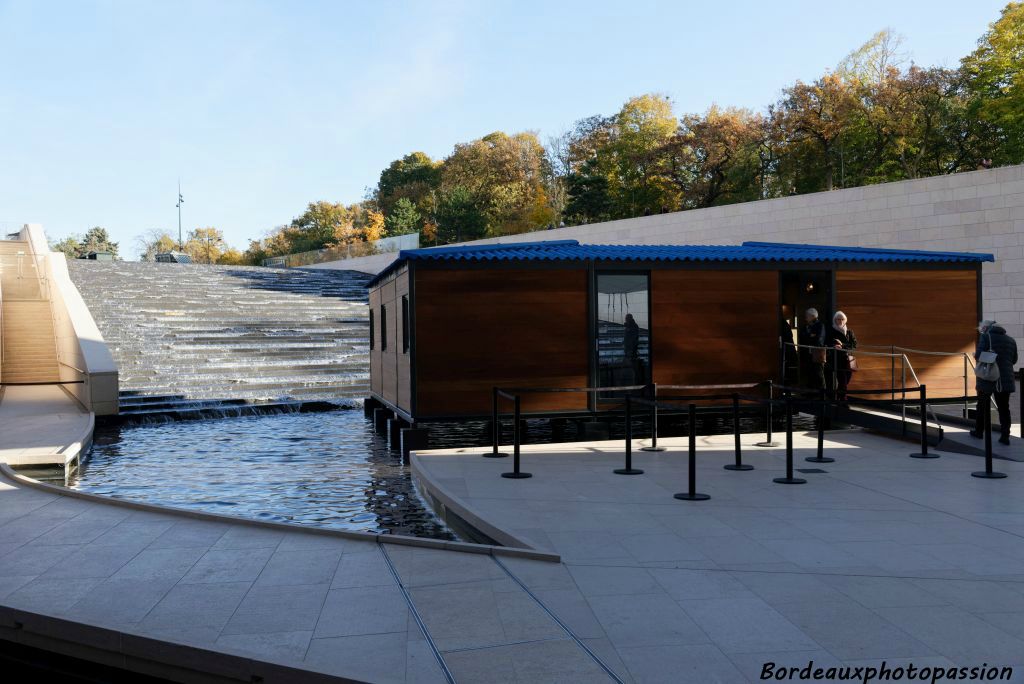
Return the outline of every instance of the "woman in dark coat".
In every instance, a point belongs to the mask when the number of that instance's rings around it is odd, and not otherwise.
[[[1007,334],[1005,329],[994,321],[986,320],[979,325],[979,337],[974,356],[977,360],[981,353],[990,350],[997,354],[996,364],[999,369],[999,379],[992,381],[976,378],[977,404],[977,420],[972,436],[983,437],[984,424],[979,421],[984,416],[990,415],[991,401],[994,397],[997,408],[1001,431],[1000,443],[1008,445],[1010,441],[1011,416],[1009,406],[1010,394],[1015,392],[1014,367],[1018,360],[1018,352],[1015,340]]]
[[[835,378],[834,396],[836,400],[845,401],[847,397],[847,388],[852,378],[851,361],[851,352],[857,348],[857,338],[851,329],[847,325],[847,316],[841,311],[837,311],[833,318],[832,325],[825,332],[825,347],[834,348],[835,351],[828,350],[826,376]]]

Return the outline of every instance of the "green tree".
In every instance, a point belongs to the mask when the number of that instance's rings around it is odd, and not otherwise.
[[[96,226],[90,229],[86,232],[79,244],[79,256],[84,256],[91,252],[109,252],[115,259],[118,258],[118,243],[112,242],[107,232],[104,228]]]
[[[961,61],[961,69],[966,79],[966,85],[972,97],[970,113],[989,125],[998,136],[999,144],[994,162],[1005,164],[1014,164],[1024,162],[1024,2],[1011,2],[1003,9],[1000,17],[980,39],[976,50]]]
[[[378,209],[387,217],[394,209],[395,203],[404,198],[410,201],[422,215],[431,208],[432,194],[439,186],[441,178],[441,164],[432,160],[429,156],[422,152],[413,152],[391,163],[381,174],[376,188],[372,194]]]
[[[454,186],[440,192],[437,208],[437,241],[442,244],[484,238],[487,231],[487,218],[484,211],[478,206],[472,192],[463,186]]]
[[[50,247],[52,251],[64,253],[68,259],[80,258],[79,248],[82,240],[80,236],[73,234],[55,242],[51,242]]]
[[[385,229],[388,236],[404,235],[416,232],[420,229],[422,220],[421,214],[417,211],[416,207],[410,199],[402,197],[395,203],[391,212],[385,219]]]

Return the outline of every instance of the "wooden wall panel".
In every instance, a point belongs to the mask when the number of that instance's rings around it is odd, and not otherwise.
[[[417,412],[418,416],[485,415],[491,412],[492,386],[581,387],[588,385],[587,271],[583,270],[424,269],[416,272],[416,369]],[[565,393],[523,396],[523,411],[586,409],[586,395]]]
[[[380,299],[380,290],[375,288],[369,292],[368,304],[373,315],[374,319],[372,348],[370,352],[370,360],[371,392],[382,397],[382,357],[379,343],[380,327],[379,315]]]
[[[775,378],[779,359],[777,336],[779,327],[778,273],[774,271],[653,270],[652,275],[652,336],[654,381],[659,384],[724,384],[754,382]]]
[[[397,276],[395,282],[396,286],[395,313],[396,320],[395,341],[395,353],[397,372],[397,381],[396,395],[397,407],[410,412],[412,407],[411,386],[411,349],[408,353],[403,351],[403,336],[406,332],[403,327],[402,314],[402,299],[409,296],[409,275],[406,271]]]
[[[973,269],[943,270],[839,270],[836,275],[836,299],[838,308],[846,313],[860,345],[897,346],[929,351],[973,353],[979,316],[977,305],[977,275]],[[926,384],[931,397],[961,396],[964,390],[962,357],[938,357],[908,353],[908,358],[921,383]],[[857,359],[861,370],[856,373],[851,388],[888,387],[893,380],[898,384],[901,376],[900,363],[886,358],[871,357],[861,354]],[[969,369],[968,392],[974,394],[973,372]],[[908,371],[908,387],[914,384]]]
[[[381,289],[381,302],[385,307],[385,314],[387,329],[387,346],[382,345],[382,387],[381,396],[387,401],[393,404],[397,404],[398,397],[397,386],[398,379],[397,364],[397,321],[396,312],[397,304],[395,300],[396,286],[394,279],[382,284]]]

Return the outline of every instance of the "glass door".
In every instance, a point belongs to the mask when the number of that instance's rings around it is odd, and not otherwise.
[[[615,271],[596,273],[596,301],[595,348],[598,387],[617,387],[648,384],[651,376],[650,361],[650,292],[648,272]],[[598,399],[610,399],[623,396],[624,392],[599,392]]]

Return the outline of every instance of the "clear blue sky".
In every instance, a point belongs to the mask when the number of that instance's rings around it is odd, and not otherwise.
[[[955,66],[1004,7],[1003,0],[928,0],[843,3],[738,1],[716,2],[578,1],[357,2],[249,1],[158,2],[154,0],[40,2],[0,0],[0,228],[14,229],[25,221],[42,223],[52,238],[100,225],[109,229],[126,257],[136,258],[135,237],[152,228],[177,229],[175,185],[180,175],[185,197],[183,227],[215,225],[238,247],[298,214],[312,200],[358,202],[390,161],[416,149],[441,158],[457,143],[495,131],[537,130],[544,141],[586,115],[614,113],[629,96],[655,91],[671,96],[679,113],[705,110],[712,102],[761,109],[796,79],[814,79],[882,27],[904,35],[905,49],[918,64]]]

